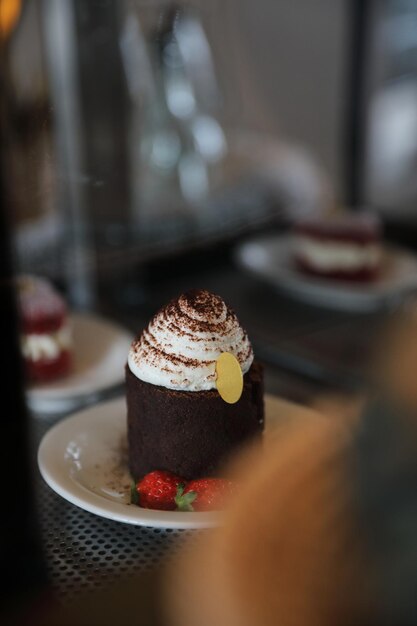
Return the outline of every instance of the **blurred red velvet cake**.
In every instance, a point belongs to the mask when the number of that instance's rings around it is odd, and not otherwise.
[[[230,455],[247,441],[260,436],[264,427],[263,371],[260,363],[256,361],[246,332],[241,326],[235,313],[225,303],[221,297],[205,290],[191,290],[174,299],[156,313],[145,330],[132,342],[126,366],[126,388],[129,458],[129,466],[132,475],[136,480],[152,470],[166,470],[188,479],[214,474]],[[243,379],[242,393],[236,402],[227,404],[216,389],[216,361],[225,351],[235,357]]]
[[[65,299],[48,280],[33,275],[22,275],[17,278],[17,293],[20,316],[21,333],[20,337],[22,354],[24,359],[25,371],[28,382],[49,382],[69,374],[72,362],[72,338],[67,306]]]
[[[293,259],[299,271],[312,276],[341,280],[368,282],[375,280],[380,272],[382,259],[382,229],[380,220],[372,213],[348,213],[344,212],[325,216],[310,217],[302,219],[294,224],[292,232],[292,251]]]

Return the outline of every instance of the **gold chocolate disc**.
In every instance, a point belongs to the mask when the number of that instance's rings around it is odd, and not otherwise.
[[[216,386],[220,395],[224,401],[231,404],[235,403],[240,399],[243,389],[243,376],[240,364],[234,355],[228,352],[223,352],[218,358],[216,362]]]

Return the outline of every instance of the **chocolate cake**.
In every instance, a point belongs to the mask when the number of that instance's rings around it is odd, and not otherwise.
[[[303,273],[308,275],[336,280],[345,280],[363,282],[369,282],[376,279],[380,270],[382,255],[382,229],[380,221],[374,214],[362,212],[358,213],[349,213],[345,212],[324,216],[309,217],[298,220],[294,225],[292,231],[292,245],[293,257],[296,268]]]
[[[218,296],[206,291],[193,290],[172,301],[158,312],[141,335],[133,341],[126,366],[126,387],[129,461],[130,472],[135,480],[155,469],[171,471],[187,479],[214,474],[236,449],[252,439],[261,436],[264,425],[263,366],[254,359],[251,345],[235,314]],[[231,352],[240,363],[243,375],[243,390],[239,400],[234,404],[225,403],[216,388],[216,359],[224,352]]]
[[[17,296],[20,320],[20,342],[26,377],[29,383],[36,383],[51,382],[68,374],[71,370],[73,350],[72,334],[67,305],[64,297],[49,280],[34,275],[20,275],[17,279]]]

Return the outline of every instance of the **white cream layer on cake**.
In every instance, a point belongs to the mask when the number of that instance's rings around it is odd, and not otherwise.
[[[65,324],[54,333],[38,333],[22,334],[20,338],[22,353],[25,358],[32,361],[49,360],[55,359],[64,350],[70,350],[72,343],[72,332],[69,324]]]
[[[240,363],[243,374],[248,371],[253,361],[253,351],[246,332],[241,326],[235,314],[220,297],[204,290],[193,290],[172,301],[158,312],[141,335],[132,343],[128,358],[128,365],[133,374],[142,381],[170,389],[186,391],[198,391],[214,389],[216,377],[215,367],[218,356],[223,352],[231,352]]]
[[[381,247],[378,243],[360,244],[351,242],[339,241],[322,240],[304,235],[296,235],[293,239],[293,250],[297,258],[320,271],[358,271],[363,269],[372,270],[379,266],[381,259]]]

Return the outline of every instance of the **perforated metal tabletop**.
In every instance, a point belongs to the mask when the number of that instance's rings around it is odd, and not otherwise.
[[[79,599],[80,594],[104,590],[124,578],[154,569],[168,553],[173,553],[177,547],[177,539],[191,533],[201,532],[138,526],[106,519],[88,512],[72,504],[56,493],[44,482],[36,463],[36,451],[43,436],[51,426],[69,413],[59,415],[47,416],[36,414],[31,415],[34,471],[36,475],[35,488],[44,556],[48,571],[50,582],[60,602],[67,604]]]

